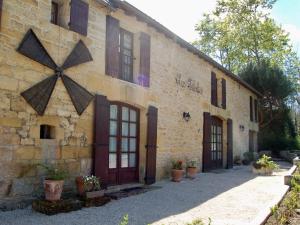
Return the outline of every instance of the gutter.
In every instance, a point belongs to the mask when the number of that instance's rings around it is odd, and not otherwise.
[[[139,20],[146,23],[150,26],[154,27],[158,32],[163,33],[166,37],[171,39],[182,47],[185,48],[192,53],[196,55],[200,58],[205,60],[213,66],[221,71],[226,75],[246,88],[251,91],[259,97],[262,97],[263,95],[249,84],[233,73],[227,69],[207,55],[202,52],[198,49],[183,39],[158,22],[129,3],[125,1],[117,0],[97,0],[95,1],[107,2],[114,10],[115,12],[118,8],[124,10],[129,16],[135,16]]]

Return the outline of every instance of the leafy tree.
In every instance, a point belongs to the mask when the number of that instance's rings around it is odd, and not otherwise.
[[[281,150],[287,148],[299,148],[296,137],[297,133],[296,128],[291,116],[290,98],[295,95],[296,90],[294,85],[291,80],[287,77],[281,69],[275,66],[272,66],[270,62],[262,61],[258,66],[251,63],[239,74],[243,79],[259,91],[263,95],[259,102],[259,120],[260,132],[259,136],[260,142],[260,147],[264,148],[273,149],[281,148]]]
[[[196,31],[199,32],[200,38],[193,43],[198,48],[218,61],[226,68],[236,73],[247,64],[251,62],[257,64],[266,59],[270,60],[272,64],[277,64],[280,68],[284,67],[287,55],[292,54],[292,48],[289,42],[288,34],[283,31],[281,27],[276,24],[274,20],[269,17],[269,12],[272,8],[276,0],[218,0],[216,8],[211,14],[204,14],[204,18],[196,25]]]

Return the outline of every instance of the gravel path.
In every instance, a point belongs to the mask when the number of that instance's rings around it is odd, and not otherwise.
[[[263,218],[268,214],[270,207],[277,203],[287,190],[289,188],[283,184],[283,177],[291,165],[283,163],[281,171],[272,176],[256,176],[251,173],[250,167],[246,166],[235,167],[234,169],[218,171],[214,173],[200,173],[196,179],[192,180],[186,179],[180,183],[175,183],[167,181],[161,181],[154,185],[163,187],[146,193],[111,202],[103,207],[95,208],[86,208],[82,210],[70,213],[51,216],[46,216],[32,211],[31,208],[0,213],[0,224],[7,225],[114,225],[118,225],[123,215],[129,214],[129,225],[144,225],[148,224],[159,225],[175,225],[183,224],[197,218],[201,218],[207,222],[210,217],[212,220],[212,225],[243,225],[258,224],[259,219]]]

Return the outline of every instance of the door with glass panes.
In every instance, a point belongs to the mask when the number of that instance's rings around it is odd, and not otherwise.
[[[113,185],[120,184],[136,182],[138,181],[138,164],[139,154],[138,148],[139,144],[139,110],[132,106],[123,103],[111,102],[110,106],[109,141],[109,162],[108,181],[109,185]]]
[[[213,169],[218,168],[222,168],[223,162],[223,132],[222,120],[216,117],[212,117],[211,120],[211,168]]]

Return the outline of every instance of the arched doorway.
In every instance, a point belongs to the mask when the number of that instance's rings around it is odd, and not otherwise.
[[[108,184],[112,185],[119,184],[129,183],[138,181],[139,173],[138,175],[139,157],[139,109],[124,103],[116,102],[110,102],[109,129],[109,146],[108,179]]]
[[[211,169],[222,168],[223,166],[223,121],[217,117],[213,116],[211,118],[211,137],[210,156],[211,161],[210,164],[211,164],[210,167]]]

